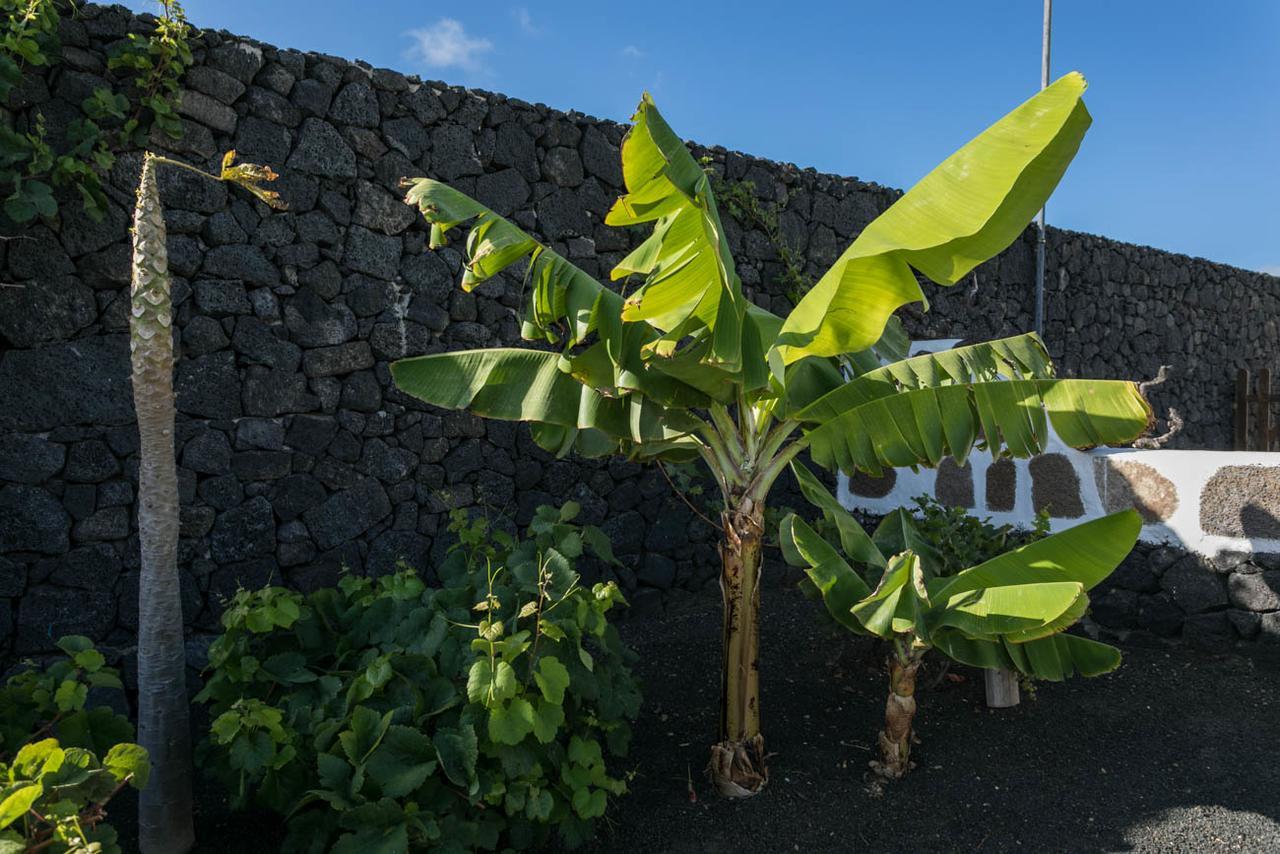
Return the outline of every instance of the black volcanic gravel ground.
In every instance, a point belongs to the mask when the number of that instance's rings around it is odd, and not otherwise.
[[[762,699],[773,780],[760,796],[741,803],[716,797],[701,771],[716,721],[719,600],[711,595],[679,598],[664,616],[635,617],[622,623],[623,634],[639,653],[645,700],[629,759],[635,769],[630,794],[616,804],[591,851],[596,852],[978,852],[1253,852],[1280,851],[1280,666],[1275,657],[1212,656],[1135,639],[1124,645],[1125,661],[1118,671],[1102,678],[1044,685],[1014,710],[987,710],[980,673],[962,668],[930,690],[924,687],[938,670],[922,670],[915,756],[920,766],[878,799],[871,796],[864,776],[883,708],[885,683],[868,641],[834,633],[799,592],[766,589],[763,612]],[[202,781],[197,796],[198,852],[275,852],[282,828],[274,815],[229,815],[221,791]],[[132,850],[132,798],[122,797],[112,810],[125,850]],[[688,796],[691,777],[697,801]]]

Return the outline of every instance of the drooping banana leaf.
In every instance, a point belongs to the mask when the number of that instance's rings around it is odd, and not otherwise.
[[[682,340],[705,329],[706,348],[699,360],[737,375],[744,367],[743,320],[747,309],[707,175],[659,113],[647,92],[640,102],[622,146],[622,168],[627,194],[618,199],[604,220],[610,225],[623,226],[655,222],[653,234],[616,266],[611,275],[614,280],[635,274],[646,278],[642,287],[626,301],[622,316],[627,321],[645,321],[665,334],[650,347],[672,353]]]
[[[1081,617],[1088,602],[1083,585],[1077,582],[1056,582],[1015,584],[966,590],[938,597],[928,616],[930,634],[935,627],[953,627],[966,637],[992,639],[1001,636],[1031,640],[1061,631]]]
[[[844,553],[856,562],[868,565],[873,568],[877,579],[887,564],[887,555],[875,543],[862,527],[835,498],[809,469],[797,461],[792,461],[791,468],[804,497],[821,511],[826,521],[835,527]],[[887,553],[892,554],[904,549],[898,549]]]
[[[1077,635],[1063,632],[1050,637],[1017,644],[1006,642],[1006,648],[1017,669],[1028,675],[1051,681],[1061,681],[1077,673],[1088,678],[1110,672],[1118,667],[1121,661],[1121,653],[1115,647]]]
[[[1049,681],[1061,681],[1077,673],[1084,676],[1097,676],[1114,670],[1121,662],[1121,652],[1112,646],[1064,632],[1047,637],[1016,644],[1004,639],[991,640],[967,638],[956,629],[938,628],[930,636],[934,647],[960,663],[979,668],[1015,670],[1028,676]]]
[[[942,558],[937,548],[919,532],[910,513],[904,508],[898,508],[885,516],[872,535],[872,540],[876,549],[883,555],[890,555],[909,550],[918,556],[922,565],[931,578],[941,569]]]
[[[809,423],[823,423],[861,404],[892,395],[900,391],[1005,379],[1051,379],[1054,375],[1054,369],[1044,344],[1036,333],[1025,334],[913,357],[879,367],[835,388],[792,414],[793,419]],[[798,363],[795,367],[820,360],[810,358]]]
[[[1017,237],[1053,191],[1076,152],[1091,119],[1081,99],[1087,83],[1074,71],[1035,95],[945,160],[867,227],[787,317],[777,342],[782,361],[788,364],[809,355],[830,356],[863,350],[879,339],[887,318],[903,304],[926,301],[912,268],[940,284],[952,285],[982,262],[1004,249]]]
[[[845,628],[862,634],[863,628],[850,609],[856,604],[872,591],[836,550],[795,514],[789,514],[782,520],[779,537],[784,557],[790,564],[802,567],[820,595],[829,614]]]
[[[669,443],[697,430],[701,422],[684,411],[667,409],[640,395],[610,398],[585,385],[561,369],[562,356],[551,352],[506,348],[441,353],[401,360],[392,364],[391,371],[397,386],[408,394],[444,409],[463,409],[480,416],[499,420],[524,421],[570,429],[595,431],[621,444]],[[540,435],[550,443],[553,432]]]
[[[848,475],[859,469],[878,477],[884,467],[935,466],[947,455],[962,465],[980,437],[995,457],[1004,452],[1016,457],[1027,457],[1043,451],[1049,437],[1045,418],[1065,444],[1080,448],[1131,441],[1150,427],[1151,408],[1133,383],[1118,381],[1061,379],[1053,380],[1017,380],[961,384],[906,390],[853,406],[807,433],[813,461],[827,468],[837,467]]]
[[[1141,530],[1142,520],[1136,511],[1129,509],[1082,523],[998,556],[950,577],[930,582],[934,599],[946,599],[969,591],[1000,586],[1042,582],[1078,582],[1087,591],[1109,575],[1131,550]]]
[[[482,204],[445,184],[424,177],[413,181],[406,195],[406,202],[417,206],[432,226],[432,248],[443,246],[451,229],[470,222],[462,287],[468,291],[513,265],[528,260],[528,296],[522,334],[527,339],[540,340],[570,348],[585,341],[593,333],[598,333],[597,352],[576,357],[595,368],[588,381],[598,390],[620,396],[636,390],[665,405],[678,407],[703,406],[711,399],[706,393],[648,365],[642,358],[642,350],[660,334],[646,323],[625,323],[622,319],[623,299],[576,266]]]

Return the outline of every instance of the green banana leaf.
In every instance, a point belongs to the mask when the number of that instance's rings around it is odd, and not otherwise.
[[[573,357],[574,366],[584,382],[613,397],[637,391],[669,407],[705,406],[712,397],[707,391],[723,394],[723,385],[708,383],[698,389],[647,363],[643,357],[645,348],[661,334],[646,323],[627,323],[622,320],[623,299],[576,266],[482,204],[445,184],[424,177],[411,183],[405,202],[417,206],[432,226],[432,248],[445,245],[449,230],[470,221],[462,286],[467,292],[517,263],[527,261],[528,298],[522,330],[523,337],[571,348],[582,343],[595,332],[600,339],[585,352]]]
[[[792,461],[791,469],[805,498],[821,511],[826,521],[835,527],[844,553],[857,563],[869,565],[877,569],[877,578],[887,565],[885,553],[878,549],[874,541],[861,526],[839,503],[811,471],[798,461]],[[802,565],[801,561],[788,561],[795,565]],[[783,536],[784,556],[787,538]]]
[[[524,421],[579,430],[592,430],[624,445],[674,442],[701,426],[696,417],[679,410],[667,409],[640,395],[610,398],[586,386],[562,369],[562,357],[555,353],[521,349],[497,348],[435,354],[396,361],[391,367],[393,379],[402,391],[433,405],[449,409],[465,409],[479,416],[501,420]]]
[[[835,418],[854,407],[907,390],[1010,379],[1048,379],[1054,377],[1054,369],[1044,344],[1035,332],[909,358],[871,370],[846,383],[837,384],[833,389],[794,412],[791,417],[802,422],[820,424]],[[821,361],[811,358],[797,363],[795,367]]]
[[[828,542],[815,532],[801,519],[793,513],[783,518],[780,529],[780,542],[784,557],[790,564],[802,566],[819,593],[830,616],[846,628],[857,633],[865,633],[860,623],[851,612],[852,607],[871,593],[871,589]]]
[[[1063,617],[1071,616],[1068,626],[1082,616],[1088,601],[1083,586],[1077,582],[1049,582],[998,586],[968,590],[939,598],[929,614],[929,626],[949,626],[967,637],[990,639],[1000,636],[1017,636],[1029,640],[1054,634]]]
[[[1064,444],[1080,448],[1131,441],[1148,429],[1152,417],[1151,408],[1133,383],[1120,381],[1053,379],[981,382],[910,389],[853,406],[806,433],[813,460],[826,468],[837,468],[850,475],[857,469],[879,476],[884,467],[935,465],[949,455],[961,466],[980,437],[995,457],[1004,452],[1019,458],[1043,452],[1048,439],[1046,418]]]
[[[625,301],[623,320],[646,322],[665,333],[653,346],[673,350],[683,339],[705,329],[707,346],[699,360],[737,375],[744,368],[743,324],[747,306],[724,234],[708,176],[659,113],[651,97],[645,92],[622,146],[622,171],[627,194],[618,199],[606,217],[606,225],[623,226],[655,222],[653,234],[616,266],[611,275],[615,280],[635,274],[646,278],[642,287]]]
[[[1109,575],[1132,549],[1141,530],[1142,520],[1136,511],[1128,509],[1079,524],[991,559],[947,578],[931,582],[933,598],[945,599],[969,591],[992,587],[1033,582],[1076,582],[1088,591]]]
[[[903,304],[926,301],[912,268],[940,284],[952,285],[982,262],[994,256],[1017,238],[1057,185],[1078,148],[1091,120],[1081,98],[1087,85],[1083,77],[1073,71],[1019,106],[949,157],[868,226],[786,318],[776,344],[783,362],[788,364],[806,356],[830,356],[863,350],[879,339],[887,318]]]
[[[990,640],[968,638],[955,629],[939,628],[930,635],[933,646],[953,660],[976,668],[1014,670],[1028,676],[1049,681],[1061,681],[1075,674],[1090,677],[1110,672],[1118,667],[1121,661],[1121,653],[1115,647],[1065,632],[1036,640],[1015,644],[1004,639]]]

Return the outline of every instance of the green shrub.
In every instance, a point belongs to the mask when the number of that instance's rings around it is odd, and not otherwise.
[[[151,772],[146,750],[132,743],[133,727],[126,718],[108,707],[86,708],[91,688],[121,688],[119,677],[86,637],[68,636],[60,639],[57,646],[67,655],[43,670],[32,667],[12,676],[0,690],[0,854],[15,854],[22,851],[65,852],[119,852],[114,829],[103,821],[105,804],[127,784],[141,790]]]
[[[1047,511],[1037,513],[1031,529],[1020,529],[1008,524],[996,526],[987,518],[974,516],[961,507],[948,507],[929,495],[922,495],[913,499],[916,509],[916,528],[936,552],[938,576],[947,577],[1012,550],[1044,538],[1049,532],[1049,517]]]
[[[201,762],[227,784],[239,806],[253,801],[288,816],[287,850],[353,852],[524,848],[544,842],[554,828],[570,847],[589,838],[610,797],[625,792],[625,782],[606,767],[606,756],[624,756],[640,697],[627,665],[633,659],[605,615],[624,600],[613,582],[582,587],[573,563],[588,548],[603,560],[613,560],[607,539],[597,528],[573,526],[576,504],[558,510],[542,506],[522,541],[457,513],[449,528],[459,539],[437,571],[442,587],[430,588],[410,569],[376,579],[345,575],[337,585],[305,596],[279,588],[238,593],[223,616],[225,632],[210,648],[210,678],[198,699],[210,702],[213,720]]]

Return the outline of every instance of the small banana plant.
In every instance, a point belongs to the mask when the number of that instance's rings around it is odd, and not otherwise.
[[[235,163],[235,151],[228,151],[222,162],[217,176],[182,162],[148,152],[144,154],[133,221],[130,339],[133,394],[140,437],[138,515],[141,565],[138,638],[138,739],[152,757],[154,783],[142,791],[139,801],[140,848],[148,854],[188,851],[193,842],[192,814],[191,753],[185,673],[184,633],[177,563],[179,528],[179,498],[174,439],[175,421],[173,310],[166,244],[166,230],[157,175],[159,165],[178,167],[211,179],[239,185],[273,208],[285,208],[277,193],[259,185],[277,177],[269,167]]]
[[[1087,591],[1108,576],[1133,547],[1141,527],[1140,515],[1130,509],[1086,522],[948,576],[941,576],[937,550],[918,530],[911,515],[902,508],[888,515],[870,536],[806,467],[791,463],[805,498],[819,509],[838,547],[792,512],[781,521],[779,539],[786,561],[802,568],[832,618],[851,632],[882,638],[892,646],[888,659],[889,688],[884,726],[878,738],[879,757],[870,764],[881,781],[899,779],[911,769],[916,674],[927,651],[933,648],[957,662],[981,668],[1004,668],[1043,680],[1060,681],[1076,673],[1092,677],[1116,669],[1121,659],[1116,648],[1065,631],[1085,614],[1089,602]]]

